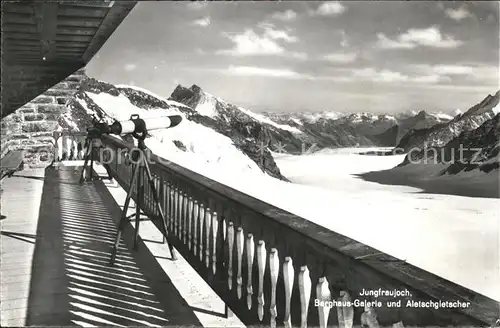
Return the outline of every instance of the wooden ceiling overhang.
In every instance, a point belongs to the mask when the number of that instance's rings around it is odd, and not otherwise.
[[[87,64],[108,39],[133,8],[137,1],[1,1],[1,8],[2,21],[1,28],[1,118],[5,117]]]

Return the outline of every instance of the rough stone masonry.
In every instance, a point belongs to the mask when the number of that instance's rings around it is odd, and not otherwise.
[[[15,150],[22,150],[24,153],[24,160],[25,166],[34,167],[44,167],[50,164],[54,150],[54,142],[53,133],[59,126],[58,121],[61,115],[67,111],[66,102],[78,91],[81,81],[86,77],[84,69],[80,69],[62,81],[6,117],[1,120],[1,130],[0,157],[2,157],[10,151]]]

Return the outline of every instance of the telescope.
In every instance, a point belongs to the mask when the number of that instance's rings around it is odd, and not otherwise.
[[[95,117],[93,121],[94,127],[89,129],[88,128],[89,135],[97,137],[103,134],[109,134],[122,135],[129,134],[138,139],[144,139],[146,136],[148,131],[170,128],[177,126],[182,120],[181,115],[174,115],[141,119],[138,114],[133,114],[128,121],[116,121],[110,125],[102,122],[98,122]]]
[[[113,265],[117,254],[123,230],[125,229],[126,223],[131,221],[131,217],[135,215],[135,229],[134,248],[138,247],[139,226],[139,222],[144,219],[140,216],[144,214],[141,203],[144,198],[144,190],[147,186],[153,195],[153,199],[155,206],[163,227],[164,243],[167,242],[168,232],[166,217],[160,204],[158,191],[148,162],[144,153],[147,148],[145,144],[145,139],[149,131],[174,127],[178,125],[183,118],[179,115],[175,115],[142,119],[137,114],[133,114],[129,120],[120,122],[116,121],[110,125],[105,122],[99,121],[95,115],[92,122],[94,126],[88,129],[88,134],[85,144],[86,153],[85,160],[80,179],[80,184],[88,180],[93,180],[92,176],[94,159],[94,139],[100,139],[104,134],[127,135],[131,135],[137,139],[138,149],[134,148],[128,155],[132,160],[132,174],[129,185],[115,241],[110,260],[110,264]],[[136,213],[130,217],[127,213],[135,189]],[[108,164],[101,161],[107,172],[109,180],[113,178],[113,173]],[[172,243],[168,243],[173,261],[176,259]],[[151,221],[159,218],[147,218]],[[84,176],[87,171],[87,178]],[[88,167],[90,161],[90,170]]]

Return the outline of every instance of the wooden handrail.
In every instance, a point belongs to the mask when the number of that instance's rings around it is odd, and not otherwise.
[[[156,186],[159,190],[161,205],[167,216],[169,234],[175,247],[245,324],[312,326],[326,327],[327,323],[348,327],[362,323],[369,327],[380,325],[449,326],[465,325],[482,326],[495,323],[499,316],[500,303],[441,278],[354,240],[231,188],[151,153],[148,159]],[[133,148],[119,139],[107,135],[102,138],[105,151],[100,152],[100,161],[108,165],[110,172],[123,188],[128,189],[131,173],[131,166],[127,159],[127,152]],[[470,303],[464,308],[406,307],[408,302],[429,302],[441,301]],[[359,296],[363,290],[408,291],[406,295],[394,298],[389,296],[373,297]],[[151,193],[146,192],[142,201],[144,212],[153,219],[158,218]],[[385,302],[401,300],[402,307],[388,307]],[[331,317],[329,305],[350,305],[334,309]],[[162,225],[156,220],[160,231]]]

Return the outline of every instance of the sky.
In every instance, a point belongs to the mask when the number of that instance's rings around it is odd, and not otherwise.
[[[137,5],[87,66],[87,75],[115,84],[130,84],[144,88],[168,98],[177,84],[189,87],[195,83],[205,91],[236,105],[255,111],[285,112],[318,111],[392,113],[414,110],[453,113],[458,109],[464,111],[499,89],[499,1],[331,1],[327,2],[305,1],[233,1],[225,2],[143,1]]]

